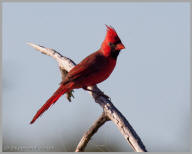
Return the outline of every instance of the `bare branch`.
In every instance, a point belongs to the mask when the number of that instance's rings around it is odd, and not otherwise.
[[[75,151],[76,152],[83,152],[87,144],[91,138],[104,123],[109,120],[107,116],[106,116],[104,112],[103,112],[101,116],[99,117],[89,129],[83,136],[80,141]]]
[[[53,58],[58,62],[60,68],[61,68],[67,71],[68,72],[76,65],[75,62],[74,62],[70,59],[61,55],[61,54],[53,49],[43,47],[43,46],[32,44],[34,43],[26,43],[42,53],[52,57]]]
[[[145,152],[147,151],[145,147],[140,138],[130,124],[127,120],[117,108],[113,105],[111,101],[102,96],[98,97],[97,94],[93,93],[90,90],[89,92],[94,98],[96,102],[97,103],[101,106],[102,106],[107,117],[114,122],[124,137],[133,149],[134,151],[139,152]],[[100,89],[96,86],[92,87],[87,87],[91,90],[98,92],[100,92]]]
[[[105,97],[102,96],[102,95],[98,97],[98,95],[90,91],[88,91],[93,97],[98,104],[103,108],[105,115],[106,116],[112,121],[114,122],[120,131],[121,133],[133,149],[134,151],[139,152],[145,152],[147,151],[144,145],[139,137],[127,120],[121,113],[112,103],[112,102]],[[59,63],[59,66],[67,71],[70,71],[75,65],[75,63],[70,59],[61,55],[61,54],[56,51],[52,49],[47,48],[30,43],[27,44],[29,45],[43,53],[52,57]],[[87,136],[89,136],[85,139],[82,138],[78,146],[79,146],[80,151],[83,151],[89,140],[94,133],[90,133],[88,130],[89,133],[83,135]],[[101,123],[97,120],[94,124],[90,129],[94,130],[98,130],[99,127],[103,124],[101,120]],[[101,92],[101,90],[96,86],[90,86],[88,88],[94,91]],[[100,119],[102,117],[101,115]],[[75,150],[78,151],[78,149]]]

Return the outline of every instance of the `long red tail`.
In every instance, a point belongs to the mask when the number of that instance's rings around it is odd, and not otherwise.
[[[34,123],[37,118],[41,115],[53,104],[58,100],[60,96],[67,92],[69,90],[68,86],[62,85],[61,85],[55,92],[47,101],[37,112],[30,123],[30,124]]]

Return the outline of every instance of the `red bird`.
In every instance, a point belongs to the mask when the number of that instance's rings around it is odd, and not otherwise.
[[[89,90],[85,87],[95,85],[107,79],[113,71],[116,64],[116,61],[119,54],[120,50],[125,48],[117,34],[114,28],[110,27],[106,25],[107,29],[106,37],[105,38],[99,50],[93,53],[87,57],[77,65],[73,68],[70,70],[65,79],[61,82],[60,86],[56,91],[47,101],[37,112],[30,123],[30,124],[34,123],[37,118],[42,114],[64,94],[69,91],[73,89],[80,88],[84,88],[85,90]]]

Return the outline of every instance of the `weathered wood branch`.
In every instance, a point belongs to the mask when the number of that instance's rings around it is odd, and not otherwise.
[[[91,138],[104,123],[109,120],[107,116],[106,117],[105,112],[103,112],[99,118],[94,123],[89,129],[83,136],[80,141],[75,151],[76,152],[83,152],[87,144]]]
[[[147,151],[145,147],[140,138],[132,127],[127,120],[121,113],[112,103],[112,102],[105,97],[102,96],[102,95],[98,97],[98,95],[90,91],[89,92],[93,97],[94,98],[96,103],[97,103],[102,107],[104,112],[101,116],[93,125],[89,130],[87,133],[85,133],[77,147],[76,151],[83,151],[87,144],[90,139],[99,128],[100,127],[105,123],[105,120],[109,119],[114,122],[115,125],[117,126],[121,133],[133,149],[134,151],[139,152],[145,152]],[[43,53],[52,57],[58,62],[60,68],[65,70],[69,72],[75,65],[75,63],[70,59],[61,55],[61,54],[53,49],[46,48],[42,46],[37,45],[30,43],[27,44],[29,45]],[[88,88],[94,91],[101,92],[101,90],[96,86],[90,86]],[[104,115],[105,115],[105,119],[102,119]],[[99,123],[98,120],[102,120]]]

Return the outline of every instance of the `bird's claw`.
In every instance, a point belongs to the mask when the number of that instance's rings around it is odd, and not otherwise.
[[[96,91],[86,88],[88,87],[83,87],[84,90],[90,91],[96,94],[96,96],[97,94],[96,99],[101,96],[105,97],[105,98],[110,100],[111,102],[111,98],[105,94],[101,91]]]
[[[107,95],[105,94],[101,91],[99,92],[95,92],[97,96],[96,95],[96,99],[101,96],[105,97],[105,98],[110,100],[111,102],[111,98]]]
[[[71,98],[73,97],[74,98],[73,92],[75,91],[73,90],[72,90],[68,92],[67,91],[66,96],[69,102],[71,102]]]

